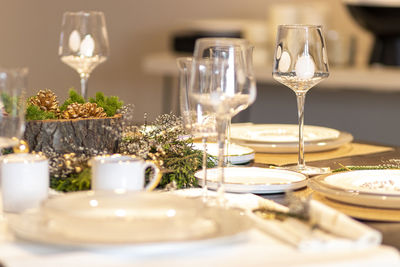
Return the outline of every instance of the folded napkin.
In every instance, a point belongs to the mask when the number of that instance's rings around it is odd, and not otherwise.
[[[278,220],[264,219],[255,214],[251,211],[247,212],[249,217],[255,221],[258,228],[271,235],[294,246],[303,251],[319,251],[337,249],[344,249],[360,247],[375,246],[380,244],[382,240],[381,233],[315,200],[310,200],[310,223],[301,220],[296,218],[289,217],[282,221]],[[263,199],[259,201],[261,206],[267,205],[269,208],[277,210],[278,206],[281,211],[285,212],[287,208],[268,200]]]
[[[382,238],[381,233],[315,200],[310,200],[310,220],[312,224],[303,221],[293,217],[289,217],[282,221],[275,219],[264,219],[255,214],[252,210],[262,207],[266,207],[270,210],[278,211],[284,213],[288,212],[288,208],[272,201],[253,194],[238,194],[226,193],[227,206],[239,208],[246,210],[246,214],[254,221],[254,226],[265,233],[289,244],[297,248],[302,251],[319,251],[339,249],[357,248],[380,245]],[[202,192],[200,189],[175,190],[176,194],[192,197],[201,196]],[[215,191],[209,191],[209,196],[215,196]]]

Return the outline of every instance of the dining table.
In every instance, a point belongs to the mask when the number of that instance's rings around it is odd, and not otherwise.
[[[328,167],[332,170],[343,168],[345,166],[363,166],[367,168],[370,166],[381,166],[388,163],[400,166],[400,147],[361,141],[355,141],[350,144],[345,145],[346,148],[342,147],[335,150],[326,152],[306,153],[306,158],[312,158],[312,161],[308,160],[307,164],[314,166],[323,168]],[[317,199],[323,201],[329,205],[339,209],[346,214],[354,216],[360,221],[381,232],[383,236],[383,244],[389,245],[395,247],[400,251],[400,218],[392,218],[392,214],[397,212],[397,210],[370,209],[362,207],[356,207],[343,204],[326,199],[314,192],[309,188],[298,190],[297,194],[303,196],[318,195]],[[276,158],[287,158],[288,155],[258,154],[256,157],[256,161],[252,163],[253,166],[268,167],[275,164],[268,164],[268,159],[265,158],[271,157],[270,162],[276,162]],[[265,198],[273,200],[279,203],[285,204],[285,198],[284,194],[275,194],[271,195],[261,195]],[[380,220],[383,213],[389,214],[389,221]],[[292,164],[296,155],[289,155],[292,159],[290,163]],[[342,149],[346,152],[338,153],[338,151]],[[282,166],[287,162],[282,162],[278,161]]]
[[[292,192],[301,197],[311,197],[352,217],[364,224],[379,231],[382,235],[382,245],[370,247],[358,247],[328,251],[315,251],[303,252],[288,246],[265,234],[261,235],[257,230],[251,229],[246,237],[241,236],[220,243],[216,242],[189,242],[177,245],[161,244],[141,246],[119,246],[108,248],[83,248],[56,246],[22,240],[14,236],[7,226],[7,215],[0,218],[0,267],[29,266],[152,266],[158,265],[190,266],[400,266],[400,220],[397,214],[391,215],[400,211],[354,207],[326,199],[307,187]],[[306,153],[307,164],[319,167],[328,167],[333,170],[347,166],[375,166],[391,162],[400,163],[400,148],[388,145],[354,141],[339,148],[329,151]],[[296,163],[297,154],[256,153],[253,161],[246,165],[267,168]],[[284,192],[273,194],[258,194],[257,196],[285,205],[286,198]],[[388,217],[388,221],[379,217],[381,213]]]

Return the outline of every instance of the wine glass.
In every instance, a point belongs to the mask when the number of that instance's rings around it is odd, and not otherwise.
[[[202,137],[203,151],[202,167],[203,173],[202,187],[203,189],[203,201],[207,201],[208,194],[207,183],[207,138],[216,134],[215,126],[216,126],[215,114],[216,113],[204,110],[200,104],[196,103],[189,97],[188,92],[190,79],[192,74],[193,68],[199,71],[198,80],[195,84],[202,87],[208,86],[207,84],[208,80],[207,78],[208,74],[209,62],[200,60],[194,63],[191,57],[182,57],[177,59],[177,63],[179,70],[179,81],[180,103],[180,109],[185,129],[189,131],[194,136],[198,135]]]
[[[252,50],[253,49],[250,45],[248,41],[246,39],[236,38],[204,38],[202,39],[197,40],[197,41],[201,47],[203,42],[206,46],[216,46],[220,45],[222,40],[225,44],[229,44],[236,45],[242,47],[238,49],[242,49],[245,51],[248,49]],[[224,152],[226,157],[224,159],[225,166],[232,166],[231,162],[230,161],[229,152],[231,141],[231,118],[229,118],[226,123],[226,141],[225,152]],[[215,55],[209,54],[211,60],[213,56]],[[249,60],[252,60],[251,56]],[[207,56],[207,51],[206,54]]]
[[[19,141],[22,137],[25,127],[25,115],[26,87],[28,71],[28,68],[10,69],[0,69],[0,148],[5,148],[18,145]]]
[[[81,94],[86,100],[87,96],[88,84],[88,79],[93,69],[106,60],[109,53],[109,45],[104,15],[103,12],[94,11],[86,12],[80,11],[78,12],[65,12],[63,16],[59,48],[59,56],[61,57],[61,61],[74,69],[79,73],[81,81]]]
[[[235,115],[246,108],[255,101],[256,95],[256,88],[252,65],[252,46],[246,41],[242,39],[228,38],[201,38],[196,41],[193,60],[191,80],[189,88],[189,96],[194,102],[199,104],[204,110],[214,112],[216,116],[216,123],[218,147],[218,187],[217,192],[219,204],[224,205],[224,153],[227,123]],[[207,69],[206,67],[207,79],[206,86],[197,86],[200,76],[204,75],[199,68],[195,68],[196,64],[205,59],[209,62]]]
[[[19,139],[21,139],[25,128],[25,114],[26,92],[26,88],[28,69],[24,68],[14,69],[6,69],[0,68],[0,148],[16,147],[19,143]],[[0,223],[5,219],[4,215],[0,211]],[[1,188],[1,181],[0,186]]]
[[[308,166],[306,166],[304,156],[304,140],[303,136],[304,116],[304,106],[306,93],[314,86],[329,76],[329,72],[327,54],[322,28],[321,26],[311,25],[279,25],[278,29],[273,68],[273,75],[274,79],[293,90],[297,98],[299,131],[298,160],[298,165],[287,168],[299,172],[309,175],[325,173],[326,169]]]

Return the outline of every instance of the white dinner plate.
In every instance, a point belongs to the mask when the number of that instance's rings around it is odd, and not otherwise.
[[[244,141],[251,142],[288,143],[298,143],[298,132],[299,130],[298,125],[292,124],[232,124],[231,129],[231,138]],[[304,142],[315,142],[325,140],[336,139],[340,136],[340,131],[334,129],[318,126],[304,125]]]
[[[306,186],[307,182],[307,178],[305,175],[295,172],[284,170],[253,167],[228,167],[224,169],[225,183],[224,182],[226,192],[241,193],[249,193],[264,194],[281,193],[290,190],[295,190]],[[211,169],[207,169],[207,186],[211,189],[216,189],[218,184],[218,168],[213,168]],[[203,178],[203,170],[202,170],[195,173],[195,177],[199,179],[201,185],[201,181]]]
[[[47,200],[40,209],[25,212],[20,215],[10,217],[9,226],[16,236],[23,239],[48,244],[93,248],[101,248],[127,246],[140,246],[174,244],[181,244],[187,242],[214,240],[218,242],[233,237],[250,228],[249,223],[236,211],[204,206],[200,199],[189,199],[170,194],[150,193],[129,193],[121,194],[86,191],[88,192],[69,193]]]
[[[232,143],[231,143],[228,150],[229,157],[229,161],[233,164],[244,164],[249,162],[254,159],[255,155],[255,153],[254,149],[248,147],[242,146]],[[219,156],[218,155],[218,144],[216,143],[207,143],[207,153],[215,157]],[[196,150],[197,149],[203,151],[203,144],[201,143],[192,143]],[[228,156],[228,155],[225,152],[225,156]],[[226,148],[225,151],[226,152]]]
[[[282,124],[233,124],[231,131],[231,137],[233,141],[241,145],[249,147],[253,149],[257,152],[268,153],[298,153],[298,133],[293,133],[293,126],[298,130],[298,125]],[[353,141],[353,137],[350,133],[338,131],[333,129],[323,127],[306,125],[305,128],[305,136],[309,136],[305,140],[305,152],[317,152],[335,149],[352,141]],[[264,137],[263,135],[263,128],[266,128]],[[254,134],[255,138],[251,139]]]
[[[353,171],[343,172],[319,176],[310,179],[309,184],[312,189],[329,198],[346,203],[371,207],[400,209],[400,170],[357,170]]]

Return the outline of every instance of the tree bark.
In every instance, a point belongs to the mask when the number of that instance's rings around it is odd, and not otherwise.
[[[59,153],[73,153],[97,154],[97,152],[113,153],[117,152],[119,139],[122,131],[122,116],[120,114],[109,118],[95,118],[83,119],[65,120],[67,119],[55,120],[27,121],[26,125],[26,129],[24,134],[24,138],[29,144],[30,151],[53,151]]]

